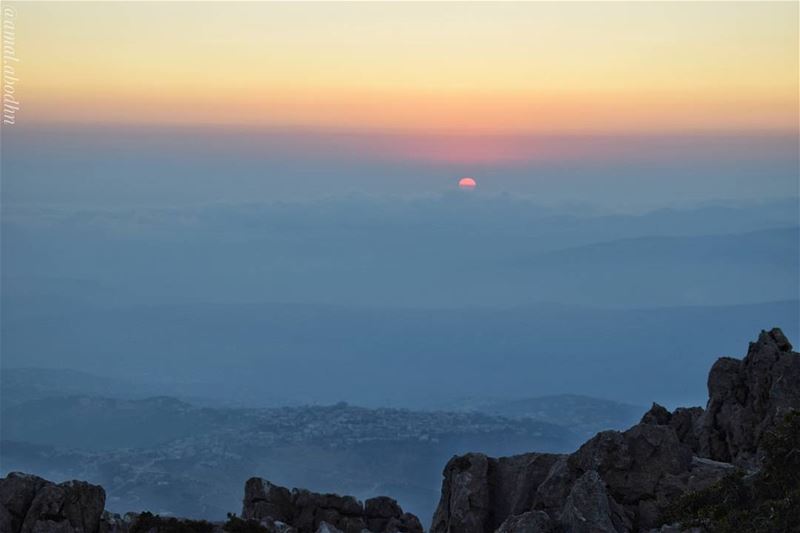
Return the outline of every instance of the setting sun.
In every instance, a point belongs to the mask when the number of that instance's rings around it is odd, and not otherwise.
[[[477,185],[475,180],[473,178],[469,177],[465,177],[460,179],[458,184],[460,189],[474,189]]]

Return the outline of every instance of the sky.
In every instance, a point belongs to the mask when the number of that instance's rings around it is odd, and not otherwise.
[[[740,317],[727,326],[746,340],[761,327],[796,327],[798,186],[798,4],[794,2],[653,2],[553,3],[3,2],[15,9],[18,123],[2,128],[3,316],[14,318],[3,346],[13,364],[78,365],[87,370],[122,345],[117,372],[141,370],[162,357],[155,349],[149,362],[137,358],[140,347],[128,343],[131,319],[149,321],[149,306],[258,303],[419,309],[498,307],[551,309],[551,304],[626,309],[706,306],[695,323],[713,332],[717,305]],[[197,348],[143,330],[135,334],[162,343],[164,364],[179,373]],[[263,339],[240,337],[236,320],[227,334],[215,338],[223,352],[242,345],[254,359],[265,355]],[[564,320],[589,347],[605,335],[591,314]],[[671,339],[679,323],[649,315],[629,331],[658,332]],[[620,341],[608,333],[606,347],[591,351],[602,364],[615,360]],[[629,348],[633,367],[653,342],[643,333]],[[100,339],[92,317],[119,310]],[[308,351],[303,334],[287,340],[302,364]],[[520,338],[503,323],[484,338]],[[383,353],[380,327],[365,336],[377,343],[364,353]],[[433,328],[430,352],[451,356]],[[515,346],[520,358],[538,349],[530,339]],[[402,360],[405,334],[396,333],[397,356],[375,361]],[[715,358],[717,338],[707,338],[701,353]],[[632,378],[624,378],[649,396],[653,383]],[[694,391],[704,399],[705,358]],[[457,190],[463,176],[475,178],[475,191]],[[207,354],[205,372],[214,373],[221,361]],[[474,357],[496,356],[488,340]],[[579,393],[585,384],[577,381],[559,390]],[[182,324],[183,308],[163,311]],[[61,316],[86,321],[74,329]],[[185,330],[192,343],[202,326]],[[343,341],[341,354],[359,351]],[[664,354],[681,346],[663,343]]]
[[[594,200],[606,204],[650,204],[737,198],[797,196],[798,158],[798,4],[793,2],[439,3],[118,2],[8,2],[16,11],[17,97],[22,103],[14,128],[5,128],[5,204],[54,203],[108,205],[119,203],[163,204],[296,198],[353,193],[429,193],[451,188],[461,175],[475,175],[482,191],[535,194],[546,203]]]
[[[19,3],[19,44],[28,109],[25,120],[78,122],[224,124],[393,131],[468,133],[585,133],[794,130],[797,116],[797,3],[607,3],[603,4],[511,3],[411,3],[342,4],[286,3],[156,3]]]

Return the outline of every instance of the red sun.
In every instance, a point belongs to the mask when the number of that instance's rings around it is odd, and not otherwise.
[[[464,177],[459,180],[458,184],[459,188],[464,189],[474,189],[477,184],[473,178],[469,177]]]

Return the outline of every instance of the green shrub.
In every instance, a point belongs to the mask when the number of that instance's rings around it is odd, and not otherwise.
[[[148,512],[142,512],[136,519],[128,533],[146,533],[153,530],[157,533],[213,533],[215,527],[210,522],[199,520],[179,520],[173,517],[165,518],[153,514]]]
[[[228,520],[224,528],[227,533],[267,533],[270,531],[258,522],[254,520],[243,520],[232,513],[228,513]]]
[[[665,523],[679,523],[686,527],[702,527],[712,533],[800,533],[800,411],[791,411],[774,430],[765,436],[763,442],[764,458],[762,468],[758,473],[747,477],[741,470],[729,475],[706,489],[685,494],[674,502],[662,518]]]

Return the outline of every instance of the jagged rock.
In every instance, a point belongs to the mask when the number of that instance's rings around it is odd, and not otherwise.
[[[511,457],[504,457],[491,461],[491,468],[493,488],[490,494],[491,505],[502,517],[492,516],[491,527],[497,527],[508,515],[517,515],[531,510],[537,488],[547,476],[554,465],[562,456],[558,454],[529,453]]]
[[[79,481],[68,481],[57,485],[50,483],[43,486],[36,494],[26,514],[20,533],[43,533],[47,532],[70,533],[98,533],[105,504],[105,492],[102,487]]]
[[[489,530],[488,519],[491,512],[489,498],[489,460],[485,455],[473,453],[451,459],[445,467],[443,487],[439,506],[434,515],[431,533],[477,533]]]
[[[0,531],[7,533],[99,533],[105,501],[105,492],[101,487],[78,481],[68,481],[57,485],[36,476],[14,472],[0,480]]]
[[[343,533],[341,530],[323,521],[320,524],[315,533]]]
[[[681,441],[686,444],[697,454],[699,450],[699,423],[705,411],[699,407],[693,407],[689,408],[678,408],[672,413],[668,424],[673,428]]]
[[[402,514],[402,510],[395,499],[387,497],[376,497],[365,500],[364,505],[364,513],[367,518],[394,518],[398,517]]]
[[[242,518],[246,520],[254,519],[258,520],[268,517],[275,521],[290,523],[294,518],[295,510],[291,493],[288,489],[273,484],[266,480],[259,478],[250,478],[245,485],[245,492],[243,505]]]
[[[302,489],[294,489],[292,493],[292,500],[295,510],[295,519],[290,523],[301,532],[308,531],[314,531],[320,523],[325,522],[347,533],[359,533],[366,528],[366,523],[362,504],[351,496],[341,496],[333,494],[318,494]]]
[[[18,525],[15,521],[15,517],[4,507],[0,505],[0,531],[12,533],[16,533]]]
[[[442,499],[435,515],[431,532],[488,532],[497,529],[496,523],[525,512],[508,504],[509,498],[521,506],[546,512],[552,519],[567,524],[567,531],[581,524],[580,516],[589,517],[601,525],[597,531],[632,531],[634,522],[640,527],[655,527],[662,510],[676,497],[686,491],[702,488],[719,479],[728,472],[729,465],[722,467],[718,463],[695,461],[690,448],[679,440],[674,429],[668,426],[640,424],[625,432],[609,431],[600,433],[570,456],[548,456],[549,471],[526,477],[520,467],[529,456],[519,456],[502,460],[508,469],[503,478],[497,475],[499,461],[475,453],[453,459],[445,470]],[[598,501],[605,501],[605,505],[595,504],[593,514],[588,512],[590,495]],[[608,519],[604,524],[598,517],[604,513]],[[517,471],[513,476],[511,465],[516,465]],[[527,483],[512,480],[527,479]]]
[[[556,533],[559,529],[556,523],[543,511],[529,511],[521,514],[508,517],[494,533]]]
[[[367,499],[364,504],[364,514],[366,521],[368,531],[390,531],[421,530],[422,528],[417,517],[409,513],[403,513],[402,509],[394,499],[387,497],[378,497]]]
[[[655,528],[648,531],[648,533],[707,533],[704,529],[697,527],[688,528],[684,528],[678,524],[672,524],[668,525],[665,525],[659,528]]]
[[[386,533],[393,533],[397,532],[406,533],[422,532],[424,529],[418,517],[412,513],[404,512],[399,519],[392,519],[387,525],[385,529]]]
[[[304,490],[294,489],[292,493],[292,502],[295,508],[293,526],[297,527],[299,531],[313,531],[323,522],[347,532],[359,532],[365,528],[366,524],[363,517],[363,507],[358,501],[351,497],[345,497],[329,494],[319,494]]]
[[[104,511],[101,516],[100,533],[127,533],[129,530],[136,515],[132,513],[126,513],[124,516],[117,513],[112,513],[108,511]]]
[[[617,500],[624,504],[636,502],[645,497],[659,493],[664,476],[678,475],[689,470],[692,458],[691,450],[679,441],[674,431],[669,427],[640,424],[622,433],[614,431],[602,432],[582,446],[577,452],[570,456],[569,463],[581,473],[592,469],[600,473]]]
[[[699,422],[704,412],[702,408],[698,407],[684,408],[677,408],[674,412],[670,413],[666,408],[654,402],[651,408],[642,418],[640,424],[661,425],[667,425],[675,429],[677,435],[680,441],[688,445],[693,451],[697,452],[699,448]]]
[[[37,492],[50,482],[36,476],[13,471],[0,481],[0,532],[19,533],[27,512],[31,505]]]
[[[445,468],[441,499],[433,520],[431,533],[476,533],[496,530],[508,516],[520,514],[530,510],[536,490],[560,456],[555,454],[544,454],[533,453],[498,459],[488,458],[482,454],[470,454],[452,459]]]
[[[654,402],[651,408],[641,419],[640,423],[644,424],[665,425],[669,424],[671,417],[671,413],[664,407]]]
[[[663,473],[661,468],[655,467],[657,471],[652,472],[643,470],[635,454],[645,457],[648,453],[644,444],[638,441],[648,442],[646,437],[653,441],[652,448],[666,441],[670,442],[668,438],[657,438],[649,433],[669,433],[669,429],[645,425],[644,438],[641,431],[630,433],[622,433],[614,431],[602,432],[586,443],[575,453],[560,460],[553,467],[537,490],[533,508],[545,510],[555,519],[561,519],[562,513],[566,510],[565,503],[569,498],[576,483],[588,472],[599,473],[614,481],[615,489],[624,494],[634,491],[640,494],[653,490],[655,482]],[[684,460],[688,464],[692,458],[689,452]],[[669,454],[675,450],[674,446],[664,452]],[[591,481],[591,476],[583,481]],[[629,500],[634,501],[635,497],[631,496]],[[672,439],[677,443],[677,438]]]
[[[617,533],[630,530],[631,526],[621,506],[607,493],[605,484],[596,471],[590,469],[580,477],[573,485],[562,510],[560,520],[564,529],[572,533]]]
[[[334,494],[321,494],[302,489],[289,490],[259,478],[252,478],[246,482],[242,514],[243,519],[262,522],[279,521],[287,524],[300,533],[316,533],[324,523],[327,528],[345,533],[361,533],[364,529],[376,533],[422,533],[421,523],[414,515],[404,513],[396,501],[389,498],[381,497],[368,500],[366,507],[352,496],[342,496]]]
[[[761,439],[788,410],[800,408],[800,358],[780,331],[775,329],[761,334],[742,361],[723,357],[714,364],[709,375],[709,401],[706,411],[698,407],[677,409],[672,413],[656,403],[643,417],[641,423],[624,432],[602,431],[569,456],[547,456],[548,468],[533,475],[524,469],[533,454],[497,459],[474,453],[452,459],[445,468],[441,501],[434,517],[431,533],[457,532],[478,533],[495,531],[501,521],[506,529],[528,510],[541,511],[570,531],[580,531],[581,517],[593,516],[598,525],[592,531],[619,531],[646,530],[659,526],[659,517],[671,501],[687,491],[701,490],[730,473],[735,465],[753,468],[759,465]]]
[[[606,485],[611,499],[621,505],[620,509],[614,508],[615,528],[619,531],[628,531],[632,522],[641,527],[655,527],[660,514],[673,499],[689,489],[700,488],[721,478],[727,472],[718,468],[694,463],[691,449],[679,440],[674,429],[668,426],[640,424],[622,433],[614,431],[601,432],[569,457],[558,473],[538,492],[540,496],[549,492],[550,500],[537,502],[537,506],[553,512],[558,501],[565,501],[579,479],[589,471],[595,471]]]
[[[729,462],[748,468],[754,468],[761,459],[761,440],[766,431],[773,427],[784,413],[792,409],[800,409],[800,357],[780,330],[774,329],[768,332],[762,331],[757,341],[751,344],[744,359],[721,358],[713,366],[708,378],[709,400],[707,408],[699,423],[699,455],[719,461]]]
[[[572,484],[575,480],[575,471],[569,466],[569,456],[566,455],[559,458],[553,465],[545,478],[536,490],[533,507],[537,509],[542,509],[555,518],[557,518],[569,493]]]

